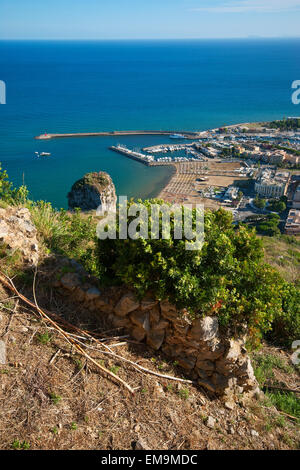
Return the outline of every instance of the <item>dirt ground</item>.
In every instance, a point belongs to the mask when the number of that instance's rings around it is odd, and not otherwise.
[[[107,357],[100,350],[88,349],[89,354],[123,379],[136,390],[134,395],[103,374],[91,363],[81,356],[51,327],[47,326],[34,309],[28,307],[6,289],[0,287],[0,338],[7,345],[7,364],[0,367],[0,449],[94,449],[117,450],[134,449],[138,443],[146,449],[194,450],[199,449],[288,449],[299,448],[300,439],[299,428],[294,420],[283,416],[272,406],[266,406],[264,401],[254,400],[246,404],[241,400],[233,410],[228,408],[216,397],[195,386],[140,372],[130,365]],[[187,379],[182,370],[160,354],[150,351],[145,345],[133,343],[123,330],[111,328],[104,317],[96,318],[89,312],[73,304],[52,289],[49,279],[50,273],[45,269],[38,274],[36,291],[39,305],[57,313],[74,324],[100,335],[114,352],[157,373]],[[28,296],[32,298],[32,275],[28,274],[19,285],[19,289]],[[281,382],[289,384],[300,380],[296,372],[292,374],[281,372]],[[268,352],[290,361],[288,353],[269,347]],[[209,416],[215,419],[215,427],[209,428]]]

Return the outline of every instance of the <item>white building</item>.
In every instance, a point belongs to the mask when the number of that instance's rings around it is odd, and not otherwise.
[[[283,171],[277,171],[270,168],[264,168],[259,174],[256,182],[255,183],[255,190],[258,195],[265,198],[279,198],[286,194],[287,189],[290,175],[289,172]]]

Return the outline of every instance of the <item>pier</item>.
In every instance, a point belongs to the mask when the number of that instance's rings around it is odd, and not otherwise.
[[[97,132],[75,133],[46,133],[35,137],[35,139],[40,140],[48,140],[58,138],[63,138],[86,137],[94,137],[117,136],[126,136],[149,135],[164,135],[169,136],[175,134],[179,132],[187,139],[194,139],[199,136],[199,132],[185,131],[173,131],[151,130],[134,130],[132,131],[117,131]]]

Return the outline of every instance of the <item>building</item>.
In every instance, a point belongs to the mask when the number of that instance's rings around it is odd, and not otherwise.
[[[285,228],[285,233],[289,235],[293,235],[300,234],[300,210],[292,209],[291,209],[287,218]]]
[[[293,199],[292,204],[293,209],[300,209],[300,183],[297,187],[296,191],[295,191]]]
[[[229,186],[226,191],[223,197],[223,201],[226,203],[231,203],[234,205],[238,202],[239,188],[234,186]]]
[[[257,179],[255,183],[255,191],[260,197],[269,198],[279,198],[286,194],[288,186],[290,176],[289,172],[285,171],[277,171],[271,168],[265,168],[259,172]]]

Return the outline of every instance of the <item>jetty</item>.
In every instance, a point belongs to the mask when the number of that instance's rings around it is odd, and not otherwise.
[[[118,153],[125,155],[130,158],[140,162],[148,166],[149,166],[155,162],[154,157],[150,155],[143,154],[143,153],[131,150],[124,146],[118,145],[117,146],[113,146],[109,147],[109,149]]]
[[[179,131],[149,130],[134,130],[132,131],[114,131],[94,132],[72,133],[46,133],[36,136],[35,139],[40,140],[48,140],[58,138],[63,138],[86,137],[94,137],[117,136],[126,136],[149,135],[165,135],[169,136],[178,133]],[[187,139],[194,139],[198,137],[200,133],[199,132],[185,131],[180,131],[180,133]]]

